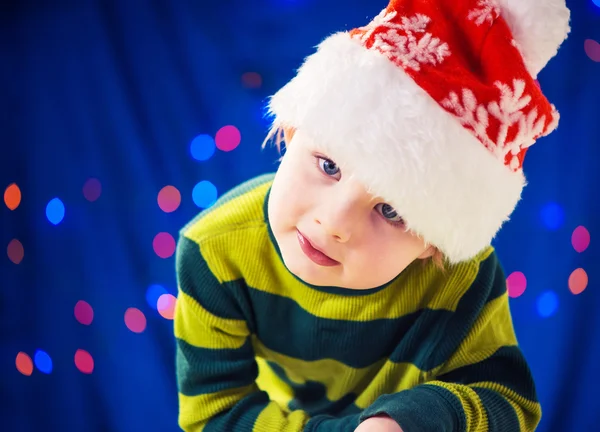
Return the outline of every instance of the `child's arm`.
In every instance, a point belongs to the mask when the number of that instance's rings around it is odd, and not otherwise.
[[[307,430],[322,432],[334,431],[353,432],[358,425],[358,415],[349,416],[326,425],[304,428],[310,418],[306,412],[300,410],[284,412],[276,402],[271,402],[266,392],[260,390],[255,383],[258,373],[250,338],[251,332],[239,304],[225,285],[221,285],[213,275],[201,255],[198,244],[182,235],[178,244],[176,262],[179,290],[174,322],[177,350],[176,356],[179,397],[179,426],[186,431],[221,431],[294,432]],[[316,421],[327,416],[314,416]]]
[[[510,313],[504,275],[495,255],[493,254],[481,264],[479,277],[470,289],[477,299],[469,304],[463,303],[461,313],[454,313],[451,320],[434,330],[463,328],[462,341],[456,350],[427,383],[399,393],[381,396],[361,414],[361,420],[380,414],[387,415],[396,420],[405,432],[449,431],[466,432],[482,431],[519,432],[534,431],[541,417],[541,409],[537,399],[534,383],[528,366],[517,344]],[[459,336],[446,330],[444,335],[437,335],[434,346],[437,350],[441,340]]]
[[[179,396],[179,426],[186,431],[200,431],[204,429],[218,431],[252,431],[255,423],[265,431],[301,431],[306,420],[302,412],[286,416],[275,404],[270,402],[266,393],[259,390],[255,383],[258,373],[248,327],[238,305],[228,292],[226,286],[220,284],[211,272],[200,253],[199,245],[182,235],[177,246],[176,267],[179,290],[174,322],[174,330],[177,344],[176,361]]]

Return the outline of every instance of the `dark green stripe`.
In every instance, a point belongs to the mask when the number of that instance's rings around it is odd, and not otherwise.
[[[444,363],[456,350],[473,326],[486,304],[502,295],[506,292],[505,279],[494,251],[490,256],[480,263],[480,269],[473,283],[460,300],[454,313],[432,310],[425,310],[417,322],[404,337],[401,344],[418,345],[420,349],[414,363],[422,369],[429,370]],[[403,350],[392,355],[391,359],[397,362],[406,361]]]
[[[176,362],[179,392],[188,396],[194,396],[213,393],[228,389],[242,387],[250,385],[254,382],[258,374],[258,369],[255,361],[251,342],[249,337],[240,349],[208,349],[195,347],[180,339],[177,340]]]
[[[184,234],[187,229],[188,229],[205,216],[219,208],[230,201],[267,183],[273,181],[275,173],[267,173],[248,180],[247,181],[236,186],[224,194],[210,207],[200,212],[180,230],[180,234]]]
[[[492,381],[506,387],[521,396],[531,401],[537,402],[537,396],[534,381],[527,363],[520,349],[515,346],[507,346],[499,348],[493,355],[480,362],[462,367],[435,378],[442,381],[463,384],[471,384],[486,381]]]
[[[306,425],[303,432],[346,432],[344,431],[352,432],[359,426],[359,413],[338,418],[328,415],[321,415],[311,418]]]
[[[242,320],[246,318],[241,311],[239,307],[225,287],[219,283],[219,282],[210,270],[207,263],[201,254],[199,245],[194,241],[182,236],[178,240],[176,255],[176,264],[178,285],[183,292],[191,297],[212,314],[222,318]]]
[[[403,337],[419,317],[420,313],[411,314],[397,319],[383,319],[361,322],[321,318],[311,314],[291,299],[256,290],[250,288],[249,295],[255,318],[255,332],[261,342],[271,350],[297,359],[311,361],[329,358],[357,368],[366,367],[395,352],[399,352],[405,361],[412,361],[418,359],[420,347],[409,341],[405,341]],[[243,298],[248,289],[240,281],[227,284],[236,298]],[[426,338],[426,328],[420,335]],[[451,313],[441,311],[437,313]]]
[[[275,363],[268,361],[268,365],[279,378],[291,387],[294,393],[294,399],[288,403],[288,407],[292,411],[300,409],[306,412],[312,417],[322,414],[328,414],[337,417],[344,415],[359,413],[360,409],[354,405],[357,395],[352,393],[347,394],[338,400],[332,401],[327,398],[327,390],[326,386],[319,382],[313,381],[308,381],[304,384],[297,384],[289,379],[284,369]]]
[[[508,401],[496,392],[485,388],[476,387],[472,387],[479,397],[487,414],[488,422],[488,432],[520,432],[520,427],[517,415],[515,411]]]
[[[366,367],[384,358],[389,358],[396,363],[409,362],[423,370],[430,370],[444,363],[455,350],[468,332],[490,295],[491,287],[481,280],[486,274],[482,273],[478,282],[473,284],[458,304],[458,314],[445,310],[434,310],[426,309],[394,319],[379,319],[366,322],[320,318],[311,314],[291,299],[249,288],[241,281],[226,283],[240,304],[250,303],[254,312],[256,333],[261,342],[269,349],[288,356],[308,361],[330,358],[356,368]]]
[[[466,432],[466,418],[460,400],[451,392],[441,387],[432,385],[421,385],[408,390],[389,395],[382,395],[362,413],[360,418],[361,422],[367,418],[382,414],[387,415],[396,421],[402,428],[404,432]]]
[[[487,275],[487,283],[492,284],[486,304],[504,295],[507,291],[506,280],[506,276],[502,266],[495,251],[488,257],[488,258],[481,263],[480,270],[480,274]]]
[[[426,309],[394,319],[379,319],[363,322],[322,318],[313,315],[301,307],[291,299],[249,288],[241,281],[224,283],[236,300],[244,314],[250,316],[253,330],[264,345],[275,352],[306,361],[312,361],[327,358],[333,359],[355,368],[366,367],[384,358],[389,358],[395,362],[409,362],[423,370],[430,370],[442,364],[458,346],[462,338],[453,339],[451,344],[445,339],[449,334],[466,334],[469,327],[463,324],[467,319],[463,316],[455,320],[460,327],[456,331],[449,326],[455,316],[453,312],[445,310],[432,310]],[[472,302],[468,294],[463,301],[463,307],[468,307]],[[469,293],[476,298],[481,292],[474,290]],[[476,309],[469,312],[475,314]]]
[[[196,244],[188,239],[182,238],[178,247],[180,285],[182,290],[194,298],[206,309],[215,315],[225,318],[243,319],[266,347],[281,354],[308,361],[331,358],[353,367],[362,368],[388,357],[395,362],[410,362],[423,370],[430,370],[442,364],[456,349],[471,327],[486,302],[498,293],[492,289],[491,281],[498,280],[495,273],[491,275],[489,269],[496,269],[497,260],[493,253],[482,265],[482,269],[475,282],[458,304],[457,313],[444,310],[423,310],[394,319],[381,319],[364,322],[318,318],[302,308],[293,300],[250,288],[242,281],[227,282],[221,286],[210,272]]]
[[[242,399],[229,410],[222,412],[211,419],[204,428],[202,432],[234,432],[238,431],[251,432],[258,417],[262,411],[268,404],[269,398],[266,392],[260,391],[249,395]]]

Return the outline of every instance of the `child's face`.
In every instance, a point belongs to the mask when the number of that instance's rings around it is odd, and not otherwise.
[[[287,268],[303,281],[316,286],[334,286],[352,289],[367,289],[380,286],[392,280],[416,259],[430,257],[435,249],[426,245],[424,241],[405,229],[401,216],[382,200],[371,195],[346,173],[342,173],[335,164],[335,155],[322,154],[301,132],[296,132],[278,169],[270,194],[268,210],[271,227]],[[311,244],[337,263],[328,260],[311,248]]]

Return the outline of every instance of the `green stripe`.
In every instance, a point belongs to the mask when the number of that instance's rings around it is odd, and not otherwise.
[[[222,286],[210,270],[206,261],[201,254],[199,246],[195,241],[183,236],[179,238],[176,254],[176,262],[178,283],[180,288],[183,292],[191,297],[212,314],[222,318],[230,319],[245,320],[246,317],[237,306],[227,291],[226,287]]]
[[[381,319],[363,322],[322,318],[311,314],[291,299],[256,290],[250,289],[249,296],[256,319],[255,332],[261,342],[269,349],[287,356],[307,361],[326,359],[333,359],[352,367],[361,368],[369,366],[394,352],[399,354],[401,361],[415,362],[419,359],[420,347],[411,340],[403,339],[403,335],[409,332],[422,313],[411,314],[395,319]],[[226,284],[236,298],[242,299],[247,289],[243,283],[239,282]],[[416,336],[426,338],[429,329],[424,325]],[[427,364],[416,364],[420,367],[431,363],[431,359],[422,359]],[[451,312],[438,310],[437,314],[447,314]]]
[[[484,284],[489,284],[490,288],[489,295],[486,302],[488,303],[502,296],[507,292],[506,279],[506,275],[495,251],[488,257],[488,258],[481,263],[480,268],[480,274],[487,279],[480,281]]]
[[[219,284],[201,255],[198,244],[182,236],[178,246],[179,273],[181,289],[214,315],[224,318],[245,320],[251,332],[255,333],[266,347],[276,352],[295,358],[308,361],[331,358],[352,367],[362,368],[388,357],[395,362],[409,362],[423,370],[430,370],[444,363],[455,350],[469,331],[486,302],[501,294],[494,281],[500,281],[496,256],[492,255],[482,263],[482,269],[471,287],[459,302],[456,314],[450,311],[425,309],[394,319],[378,319],[367,322],[328,319],[316,317],[301,307],[293,300],[250,288],[241,280]],[[352,334],[353,344],[348,343],[348,336]],[[222,295],[215,296],[216,290],[221,290]]]
[[[225,204],[265,184],[273,181],[275,173],[267,173],[248,180],[231,189],[220,197],[212,206],[200,212],[180,230],[180,234],[184,233],[192,226],[205,216],[216,210]]]
[[[521,396],[531,401],[537,401],[537,396],[534,381],[526,361],[520,349],[515,346],[506,346],[500,348],[492,355],[483,361],[473,364],[458,368],[450,372],[435,378],[442,381],[468,385],[479,382],[490,381],[506,387]]]
[[[419,345],[421,349],[416,359],[415,365],[429,370],[442,364],[452,355],[470,331],[486,304],[503,295],[506,291],[505,279],[495,251],[490,256],[480,263],[480,269],[473,283],[460,300],[454,313],[450,313],[434,310],[425,310],[419,320],[402,339],[402,344],[408,343]],[[392,355],[391,359],[397,362],[406,361],[403,350]]]
[[[224,283],[243,310],[247,310],[244,314],[252,317],[252,328],[262,343],[271,350],[295,358],[308,361],[330,358],[355,368],[367,367],[385,357],[397,363],[409,362],[423,370],[430,370],[444,363],[456,349],[469,330],[486,301],[487,294],[480,285],[474,284],[459,303],[457,314],[447,310],[425,309],[393,319],[377,319],[366,322],[328,319],[315,316],[299,306],[294,300],[247,287],[243,280]],[[350,336],[353,342],[349,343]]]
[[[343,417],[337,418],[327,415],[320,415],[310,419],[307,423],[304,429],[304,432],[335,432],[346,431],[350,432],[355,430],[359,424],[359,414],[352,415],[348,415]]]
[[[322,414],[327,414],[337,417],[341,417],[345,415],[355,414],[361,411],[354,403],[356,399],[357,395],[353,393],[348,393],[338,400],[334,401],[329,400],[326,395],[327,391],[326,386],[319,382],[309,380],[304,384],[299,384],[294,382],[289,379],[283,368],[274,362],[268,361],[268,365],[279,378],[291,387],[294,393],[294,399],[288,403],[288,408],[292,411],[300,409],[306,412],[312,417]]]
[[[192,346],[183,340],[177,338],[176,362],[179,392],[187,396],[194,396],[214,393],[228,389],[244,387],[252,384],[258,375],[258,371],[250,338],[238,349],[209,349]]]
[[[243,308],[251,309],[256,320],[253,324],[254,331],[265,346],[273,351],[295,358],[308,361],[330,358],[355,368],[367,367],[385,357],[397,363],[410,362],[422,370],[430,370],[444,363],[457,348],[472,326],[476,318],[490,296],[491,287],[482,282],[490,276],[483,272],[459,302],[456,313],[446,310],[425,309],[393,319],[377,319],[365,322],[319,318],[300,307],[294,300],[247,287],[243,281],[227,282],[229,290]],[[347,341],[351,336],[353,343]]]
[[[494,391],[484,388],[476,387],[472,387],[479,397],[487,414],[488,422],[488,432],[520,432],[520,427],[517,415],[514,409],[506,399]]]
[[[245,431],[252,432],[255,421],[269,402],[269,398],[266,392],[260,391],[249,395],[243,398],[230,409],[211,418],[203,430],[203,432],[226,432]]]
[[[432,385],[421,385],[408,390],[389,395],[382,395],[360,415],[361,420],[381,414],[387,415],[396,421],[405,432],[430,432],[449,431],[462,432],[466,431],[466,418],[460,400],[449,391],[441,387]]]

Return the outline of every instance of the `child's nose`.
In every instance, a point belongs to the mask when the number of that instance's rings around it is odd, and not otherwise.
[[[333,237],[336,242],[342,243],[346,243],[350,239],[351,235],[351,231],[340,224],[332,223],[330,219],[324,218],[318,218],[314,220],[318,224],[322,226],[327,236]]]
[[[346,202],[339,202],[331,203],[327,206],[323,206],[315,218],[315,222],[320,225],[328,236],[333,237],[335,241],[342,243],[348,242],[357,232],[360,228],[361,218],[358,209],[350,203]]]

